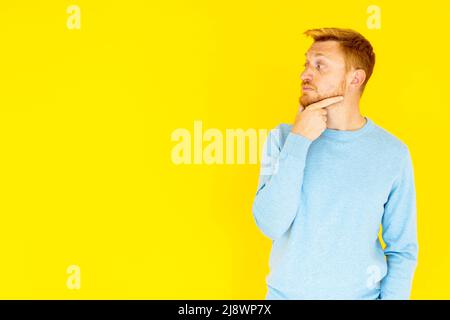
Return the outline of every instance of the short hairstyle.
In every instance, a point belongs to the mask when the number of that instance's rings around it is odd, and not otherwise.
[[[333,28],[319,28],[317,29],[310,29],[304,32],[305,35],[313,38],[315,42],[322,41],[326,41],[330,40],[338,42],[343,50],[345,57],[346,66],[347,72],[352,66],[356,69],[364,69],[366,76],[364,83],[362,84],[361,91],[363,91],[373,71],[375,63],[375,54],[372,46],[368,40],[359,33],[351,29]]]

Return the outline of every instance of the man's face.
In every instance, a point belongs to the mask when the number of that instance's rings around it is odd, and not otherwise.
[[[345,64],[344,55],[337,41],[322,41],[313,43],[306,53],[306,57],[305,68],[301,75],[302,83],[302,95],[299,102],[305,107],[313,103],[329,97],[345,95],[347,89]]]

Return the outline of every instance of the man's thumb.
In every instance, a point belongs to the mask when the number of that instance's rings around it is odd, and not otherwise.
[[[300,102],[299,105],[299,112],[302,112],[305,108]]]

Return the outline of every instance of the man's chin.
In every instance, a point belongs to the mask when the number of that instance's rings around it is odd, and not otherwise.
[[[314,103],[320,100],[319,98],[315,97],[302,95],[300,99],[300,102],[302,106],[306,107],[313,103]]]
[[[312,104],[320,101],[325,99],[337,96],[342,96],[345,94],[341,94],[335,93],[337,94],[327,95],[308,95],[310,94],[305,95],[303,94],[300,98],[300,102],[302,106],[306,107]]]

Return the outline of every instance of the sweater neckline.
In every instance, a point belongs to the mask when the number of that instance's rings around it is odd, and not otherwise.
[[[365,116],[366,122],[361,128],[354,130],[342,130],[326,128],[322,133],[322,136],[328,138],[341,141],[347,141],[352,140],[366,133],[371,130],[374,126],[373,122],[369,117]]]

